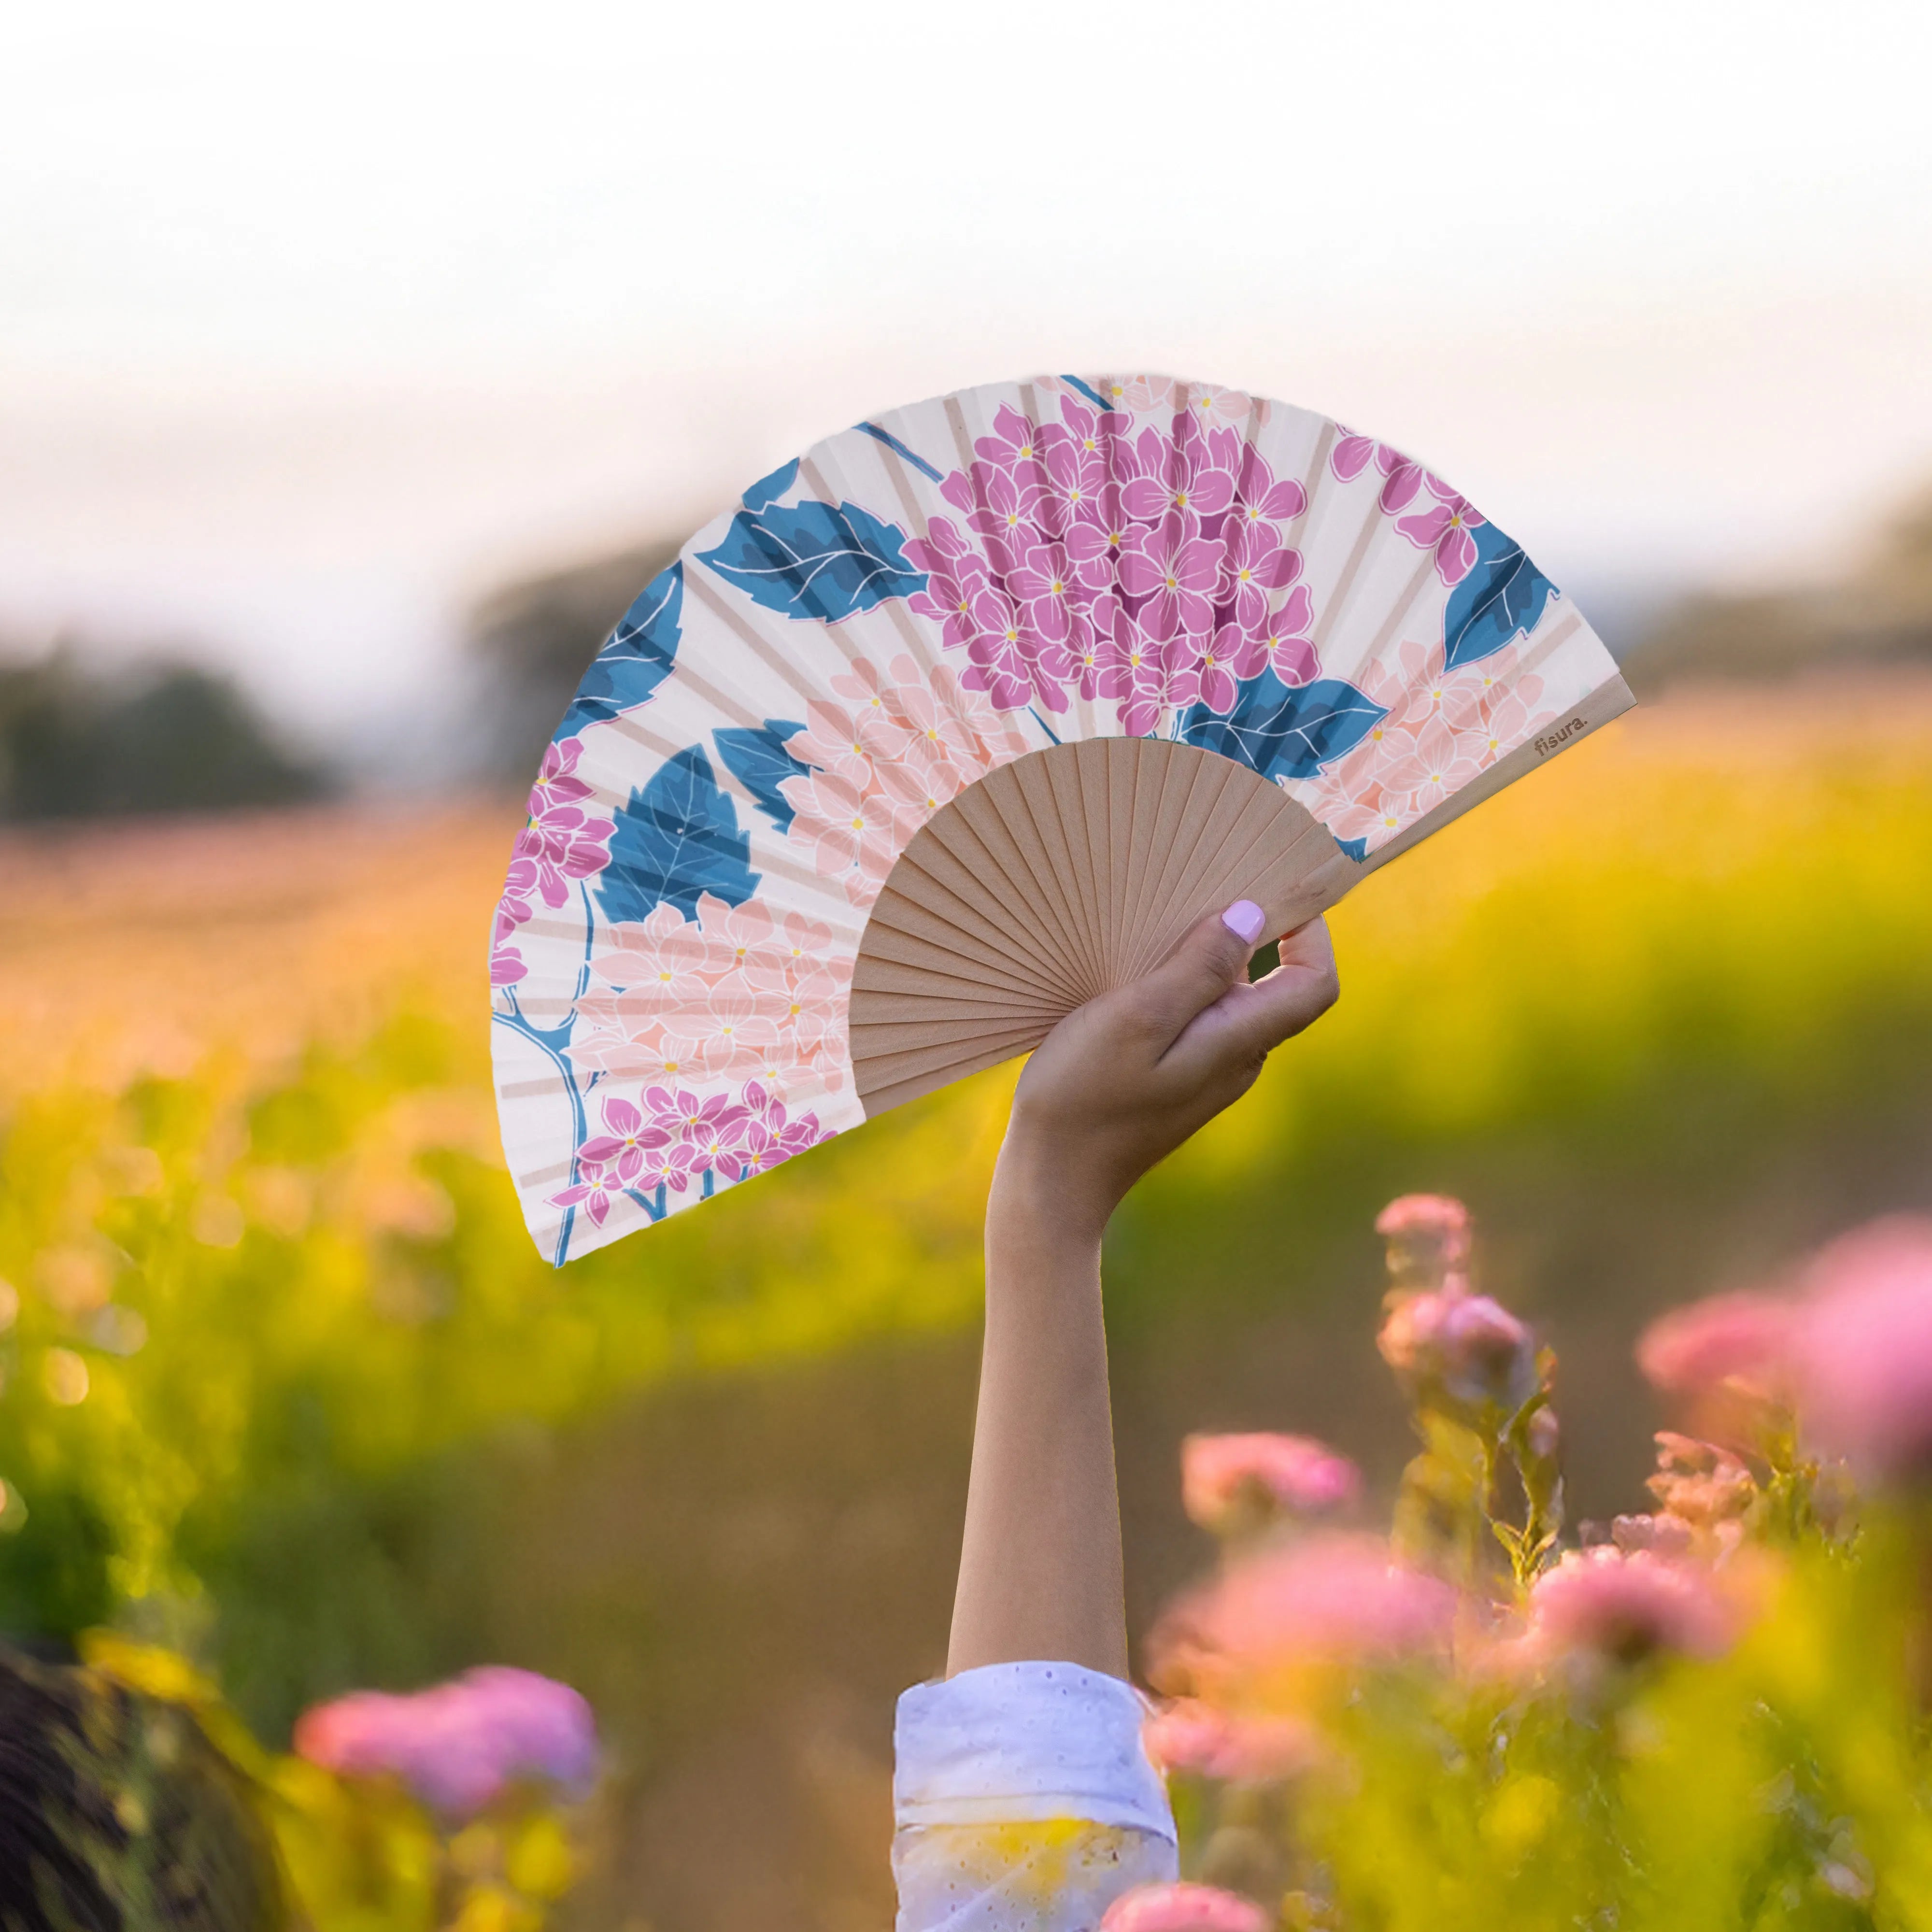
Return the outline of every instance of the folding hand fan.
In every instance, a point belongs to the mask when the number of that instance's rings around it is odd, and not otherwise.
[[[757,482],[639,596],[592,663],[545,757],[496,915],[491,965],[496,1076],[506,1148],[533,1236],[558,1264],[758,1172],[891,1106],[1032,1048],[1076,1004],[1152,965],[1202,913],[1248,896],[1284,932],[1334,904],[1361,876],[1627,708],[1633,700],[1599,639],[1522,550],[1439,477],[1392,448],[1305,410],[1166,378],[1064,376],[973,389],[858,424]]]

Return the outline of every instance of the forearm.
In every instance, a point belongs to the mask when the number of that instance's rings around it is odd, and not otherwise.
[[[997,1170],[987,1219],[986,1336],[965,1528],[948,1661],[949,1674],[986,1664],[1030,1659],[1068,1660],[1121,1678],[1127,1671],[1121,1551],[1100,1286],[1100,1214],[1052,1184],[1052,1166],[1010,1140]]]

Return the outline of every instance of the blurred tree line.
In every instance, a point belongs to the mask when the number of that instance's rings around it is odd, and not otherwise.
[[[246,694],[225,676],[189,662],[162,658],[111,664],[66,641],[36,658],[0,660],[0,821],[20,822],[286,805],[320,796],[332,788],[326,768],[285,746]]]
[[[1680,679],[1775,679],[1808,670],[1864,664],[1881,667],[1932,666],[1932,488],[1910,500],[1880,532],[1876,542],[1835,581],[1802,589],[1731,595],[1704,594],[1686,598],[1668,611],[1633,652],[1627,664],[1641,695],[1663,683]]]

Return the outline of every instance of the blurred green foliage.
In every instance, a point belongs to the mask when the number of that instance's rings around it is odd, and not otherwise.
[[[274,1737],[306,1702],[361,1684],[412,1684],[474,1660],[466,1568],[490,1518],[476,1446],[526,1424],[572,1423],[664,1378],[842,1349],[872,1335],[962,1327],[976,1309],[980,1209],[1013,1072],[999,1070],[870,1125],[722,1202],[554,1274],[531,1248],[496,1152],[482,986],[397,998],[390,1020],[352,1049],[316,1045],[292,1066],[216,1051],[188,1078],[36,1092],[14,1102],[0,1141],[0,1623],[55,1639],[107,1618],[211,1659],[249,1721]],[[1710,738],[1593,743],[1369,883],[1334,916],[1346,990],[1337,1012],[1279,1058],[1254,1095],[1144,1184],[1109,1237],[1111,1316],[1124,1336],[1241,1294],[1294,1292],[1316,1281],[1390,1192],[1491,1176],[1522,1227],[1552,1218],[1552,1189],[1588,1184],[1610,1227],[1628,1174],[1726,1172],[1762,1159],[1792,1122],[1886,1118],[1932,1073],[1932,770],[1924,738],[1863,723],[1815,740],[1787,719],[1779,736],[1717,756]],[[1620,1288],[1612,1240],[1564,1262],[1576,1292]],[[1664,1294],[1708,1286],[1708,1256],[1688,1248]]]

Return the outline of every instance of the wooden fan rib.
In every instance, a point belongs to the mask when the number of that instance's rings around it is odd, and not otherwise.
[[[1088,995],[1082,980],[1078,952],[1060,911],[1057,890],[1043,851],[1030,852],[1009,820],[1009,813],[1024,820],[1026,809],[1014,775],[1019,760],[988,775],[957,800],[962,819],[986,848],[1015,890],[1015,903],[1039,923],[1041,949],[1056,958],[1068,990],[1076,1004]]]
[[[1083,796],[1078,747],[1072,747],[1070,755],[1036,760],[1036,767],[1045,781],[1040,794],[1051,814],[1073,889],[1074,904],[1091,968],[1093,989],[1097,992],[1107,983],[1104,940],[1099,914],[1099,878],[1091,836],[1093,829]]]
[[[1042,754],[1036,754],[1006,768],[1012,784],[1010,800],[988,789],[988,797],[1025,853],[1030,868],[1042,886],[1042,910],[1054,917],[1064,934],[1070,958],[1085,997],[1096,988],[1096,964],[1083,933],[1078,896],[1051,788],[1042,768]]]
[[[865,946],[914,967],[939,958],[956,959],[971,975],[1006,982],[1010,970],[1009,960],[998,948],[936,919],[914,900],[882,894],[868,930]]]
[[[1233,767],[1228,760],[1190,746],[1192,766],[1176,822],[1161,842],[1159,873],[1143,912],[1140,931],[1125,969],[1127,978],[1136,977],[1160,963],[1178,935],[1172,928],[1173,902],[1184,880],[1188,858],[1199,844],[1198,832],[1182,838],[1182,827],[1197,827],[1214,813]]]
[[[1048,1000],[1072,997],[1058,976],[1016,946],[1008,936],[976,916],[972,908],[958,901],[945,886],[915,861],[903,865],[904,878],[894,885],[894,906],[915,906],[931,922],[918,928],[935,942],[955,951],[970,953],[1001,981],[1031,988]],[[889,908],[887,917],[904,928],[906,922]]]
[[[930,880],[976,917],[994,928],[1024,957],[1027,976],[1072,992],[1070,981],[1060,956],[1041,943],[1037,930],[1010,898],[1004,899],[987,877],[989,873],[1004,878],[993,854],[979,841],[970,824],[958,814],[941,814],[928,824],[908,846],[905,855]]]
[[[1042,882],[999,808],[998,796],[1013,786],[1010,766],[1000,766],[970,787],[941,818],[947,821],[934,836],[944,838],[959,862],[992,886],[995,880],[1006,888],[1006,907],[1031,932],[1035,952],[1070,988],[1077,984],[1064,934],[1051,912],[1051,886]]]

